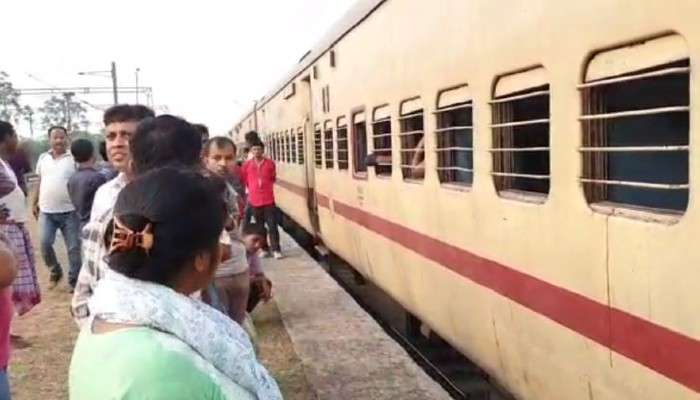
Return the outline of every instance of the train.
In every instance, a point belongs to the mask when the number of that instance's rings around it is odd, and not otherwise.
[[[700,159],[689,157],[699,151],[700,85],[693,67],[700,58],[700,2],[693,0],[591,0],[583,2],[544,0],[361,0],[263,97],[232,126],[231,135],[238,144],[250,129],[259,132],[278,168],[275,195],[279,209],[475,363],[519,399],[555,400],[700,399],[700,248],[692,244],[700,235],[700,206],[695,188],[700,186]]]

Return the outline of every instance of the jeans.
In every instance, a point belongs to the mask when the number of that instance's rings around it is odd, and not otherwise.
[[[279,236],[277,220],[278,220],[276,206],[274,205],[270,205],[259,207],[252,207],[252,213],[257,223],[266,223],[268,233],[270,241],[270,246],[272,251],[276,252],[280,252]]]
[[[57,258],[53,246],[56,235],[56,231],[60,229],[66,245],[70,267],[68,273],[68,282],[72,288],[75,286],[81,265],[81,252],[79,222],[78,215],[74,212],[58,213],[46,213],[42,212],[39,217],[41,228],[41,252],[44,262],[50,271],[50,277],[51,281],[58,281],[63,275],[63,271]]]
[[[9,381],[8,377],[7,370],[0,370],[0,400],[11,400],[10,391]]]

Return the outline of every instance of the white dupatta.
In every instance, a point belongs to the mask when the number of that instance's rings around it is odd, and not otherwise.
[[[257,360],[251,343],[246,333],[237,323],[213,308],[199,301],[190,298],[162,285],[131,279],[110,269],[100,282],[89,302],[89,308],[93,317],[109,322],[145,326],[173,335],[188,345],[230,380],[239,385],[261,400],[273,400],[282,399],[281,393],[274,379]]]

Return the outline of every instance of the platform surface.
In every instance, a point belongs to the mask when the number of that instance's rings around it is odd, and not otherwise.
[[[352,297],[314,260],[284,232],[280,231],[282,248],[285,258],[280,260],[266,259],[264,263],[265,272],[273,283],[275,300],[285,327],[302,362],[305,375],[317,399],[399,399],[403,400],[434,399],[451,399],[450,395],[420,368],[402,347],[388,335],[376,321],[360,307]]]

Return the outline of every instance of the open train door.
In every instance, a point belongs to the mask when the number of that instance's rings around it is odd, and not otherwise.
[[[318,209],[318,205],[315,190],[315,159],[313,137],[314,132],[313,97],[311,83],[311,76],[308,75],[302,78],[301,83],[300,94],[306,98],[305,102],[307,109],[305,115],[304,128],[304,152],[306,161],[304,165],[305,177],[307,192],[306,199],[309,216],[309,220],[313,229],[311,233],[317,241],[321,236]]]

